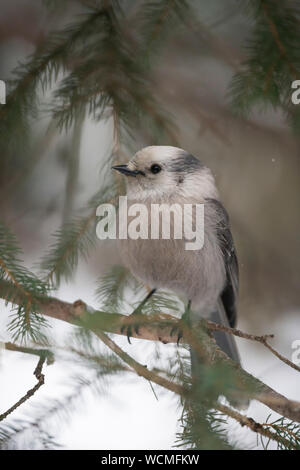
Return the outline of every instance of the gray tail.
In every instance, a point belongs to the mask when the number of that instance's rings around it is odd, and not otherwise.
[[[214,335],[216,342],[221,349],[233,360],[239,363],[241,363],[239,354],[234,336],[231,334],[220,331],[215,331]],[[218,310],[214,311],[210,316],[210,320],[216,323],[221,324],[225,326],[231,328],[225,311],[222,302],[220,301],[218,306]]]
[[[213,333],[217,344],[230,358],[240,364],[240,357],[235,340],[234,336],[230,334],[220,331],[218,331]],[[196,353],[191,348],[191,371],[194,384],[201,384],[201,364],[198,357]],[[211,314],[209,319],[214,322],[221,324],[227,327],[230,327],[224,308],[221,301],[216,311]],[[249,404],[248,399],[241,398],[236,400],[230,400],[231,404],[235,407],[242,409],[247,408]]]

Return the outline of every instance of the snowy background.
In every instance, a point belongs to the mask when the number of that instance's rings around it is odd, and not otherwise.
[[[214,0],[200,10],[213,35],[211,47],[207,52],[194,37],[179,37],[165,55],[155,73],[155,92],[172,113],[179,127],[181,146],[204,161],[213,171],[225,206],[230,215],[240,263],[241,287],[239,306],[239,328],[249,333],[258,334],[275,333],[272,345],[291,360],[293,341],[300,340],[300,313],[299,280],[300,257],[299,236],[300,223],[299,212],[299,142],[292,134],[279,112],[256,113],[247,119],[234,117],[229,107],[226,92],[233,73],[243,57],[242,44],[249,30],[243,16],[235,11],[233,1],[229,1],[226,10],[221,1]],[[171,393],[162,391],[155,386],[156,397],[147,381],[141,378],[123,376],[108,381],[101,394],[84,393],[73,407],[68,420],[64,422],[55,417],[49,419],[49,428],[59,443],[67,449],[170,449],[174,444],[181,410],[177,400]],[[21,243],[29,268],[38,261],[51,240],[51,234],[60,226],[66,179],[66,172],[61,160],[61,150],[65,139],[64,135],[54,139],[36,164],[30,176],[9,194],[0,191],[0,215],[15,231]],[[17,63],[31,53],[45,31],[58,26],[67,19],[62,16],[59,21],[55,16],[46,23],[44,10],[35,2],[27,0],[2,0],[1,5],[0,32],[0,79],[6,80]],[[80,148],[80,177],[75,206],[81,208],[102,183],[101,163],[108,156],[112,143],[112,122],[96,123],[86,121]],[[300,381],[298,373],[282,363],[261,345],[240,338],[238,342],[244,368],[282,394],[294,400],[300,400]],[[87,265],[80,265],[74,281],[62,285],[56,295],[60,299],[72,302],[79,298],[96,308],[95,281],[109,266],[119,262],[114,243],[99,243],[96,252]],[[33,373],[37,361],[35,357],[2,350],[0,354],[0,413],[10,407],[36,382]],[[27,418],[38,412],[39,405],[66,397],[72,390],[72,378],[77,366],[58,357],[53,365],[45,367],[46,383],[28,403],[15,412],[13,418]],[[125,338],[116,337],[118,344],[143,363],[151,361],[157,346],[134,339],[130,347]],[[242,448],[261,448],[254,434],[235,423],[230,423],[228,430],[232,442],[240,442]],[[271,410],[253,401],[246,414],[261,422],[265,421]],[[52,336],[62,342],[70,332],[71,326],[52,320]],[[6,329],[8,310],[1,300],[0,341],[10,340]],[[173,345],[158,345],[162,354],[172,355]],[[36,122],[36,134],[45,129],[47,121]]]

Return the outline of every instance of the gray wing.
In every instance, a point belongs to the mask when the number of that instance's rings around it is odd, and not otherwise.
[[[211,320],[224,325],[234,327],[237,319],[236,303],[238,292],[238,264],[232,236],[230,229],[228,214],[223,206],[218,200],[212,199],[205,199],[208,203],[213,205],[216,211],[217,223],[217,232],[220,245],[223,253],[226,271],[226,283],[218,302],[217,309],[210,314]],[[231,358],[238,363],[240,363],[240,358],[235,339],[231,334],[221,331],[215,331],[214,336],[219,347]],[[193,381],[200,386],[202,382],[201,365],[198,354],[191,348],[191,365]],[[248,408],[248,400],[238,398],[237,400],[231,399],[230,401],[233,406],[242,409]]]
[[[212,199],[208,199],[209,202],[214,205],[217,212],[218,223],[217,226],[217,232],[224,259],[226,271],[226,283],[223,291],[221,295],[221,300],[230,326],[234,328],[237,318],[236,302],[237,302],[239,278],[238,263],[233,239],[230,228],[229,219],[227,212],[219,200]]]

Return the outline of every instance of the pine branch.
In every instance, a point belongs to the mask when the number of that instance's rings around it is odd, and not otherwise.
[[[25,438],[27,433],[31,439],[30,444],[23,445],[23,448],[37,448],[37,442],[43,448],[51,448],[60,447],[54,440],[49,431],[49,422],[53,417],[63,419],[65,423],[72,415],[74,408],[78,409],[84,402],[83,392],[88,389],[98,393],[103,391],[103,379],[111,376],[117,373],[128,372],[132,373],[132,369],[122,363],[113,355],[104,354],[100,352],[96,354],[94,349],[88,347],[84,341],[85,353],[71,346],[67,351],[72,353],[72,362],[75,354],[78,366],[85,365],[87,374],[94,370],[93,377],[89,379],[80,372],[77,376],[72,376],[74,391],[61,399],[51,398],[47,397],[47,403],[36,403],[33,410],[28,414],[28,419],[9,421],[0,427],[0,447],[6,448],[11,447],[14,443],[17,444],[21,437]],[[66,350],[66,348],[60,348],[55,344],[50,347]],[[32,440],[34,444],[32,447]]]
[[[214,408],[226,415],[238,421],[243,426],[245,425],[258,434],[278,443],[279,448],[285,448],[289,450],[296,450],[300,448],[300,426],[293,423],[288,423],[281,427],[274,423],[267,425],[262,425],[256,422],[251,418],[246,417],[226,406],[218,403],[214,403]],[[180,395],[186,400],[190,395],[190,392],[183,387],[160,376],[149,370],[144,366],[140,364],[129,355],[122,350],[114,341],[102,332],[98,332],[97,335],[107,347],[117,354],[117,356],[130,366],[140,376],[142,376],[148,380]],[[202,421],[202,430],[200,440],[204,435],[206,441],[212,442],[220,448],[220,443],[224,448],[225,444],[222,434],[218,436],[210,430],[206,420],[207,407],[203,407],[205,415]],[[216,426],[216,422],[219,423],[220,419],[216,421],[213,414],[210,418],[209,422]],[[199,441],[199,414],[197,414],[197,435]],[[282,436],[281,433],[285,435],[289,434],[292,435],[292,441]],[[207,449],[207,444],[202,442],[200,447]],[[289,426],[296,430],[297,434],[289,429]],[[277,432],[269,430],[273,427]],[[298,405],[300,411],[300,402]],[[204,426],[203,422],[207,423]]]
[[[300,403],[288,399],[245,371],[236,363],[227,357],[217,346],[213,339],[201,329],[201,342],[194,332],[189,330],[184,330],[184,340],[192,346],[204,364],[220,364],[230,368],[235,375],[235,384],[241,393],[249,393],[249,385],[251,389],[250,395],[273,410],[293,421],[300,422]],[[124,324],[128,324],[128,317],[117,314],[110,314],[98,311],[91,311],[83,301],[77,301],[72,304],[53,298],[41,296],[39,300],[39,310],[40,314],[72,323],[92,331],[97,336],[107,345],[111,346],[115,353],[124,355],[120,348],[114,346],[114,342],[104,335],[103,331],[113,332],[115,334],[122,334],[121,329]],[[177,338],[169,334],[178,321],[168,315],[159,315],[154,319],[147,317],[142,319],[139,334],[131,335],[143,339],[148,339],[165,343],[176,342]],[[159,383],[155,381],[147,369],[138,367],[135,363],[131,363],[132,367],[136,365],[136,372],[155,383],[164,384],[165,378],[159,378]],[[0,281],[0,294],[3,298],[3,289],[6,285],[5,281]],[[24,300],[19,293],[15,294],[15,302]],[[178,392],[177,384],[172,384],[172,390]]]
[[[43,428],[40,421],[27,423],[27,421],[18,419],[17,420],[1,423],[0,430],[0,450],[19,450],[18,443],[18,438],[22,437],[26,439],[23,443],[23,449],[30,450],[32,449],[37,450],[39,444],[41,449],[59,449],[61,447],[55,440],[48,430]]]
[[[262,436],[268,439],[267,443],[271,440],[277,442],[279,449],[294,450],[300,450],[300,427],[291,423],[287,423],[281,427],[276,423],[265,423],[261,424],[248,417],[243,415],[229,407],[225,405],[217,404],[216,408],[224,414],[234,419],[239,422],[242,427],[246,426],[250,429],[257,434]],[[289,426],[291,425],[297,427],[297,435],[291,431],[290,432]],[[292,437],[292,440],[284,437],[287,433],[289,436],[287,437]],[[263,442],[263,447],[267,448],[268,444],[265,446]],[[272,428],[277,431],[277,432],[272,431]],[[281,421],[281,419],[277,421]]]
[[[180,420],[182,431],[183,432],[177,433],[177,438],[175,443],[175,447],[196,450],[232,450],[235,448],[229,444],[225,427],[226,422],[225,415],[213,409],[208,410],[208,406],[199,406],[195,403],[189,406],[185,405],[183,415]]]
[[[91,248],[95,245],[96,239],[96,232],[95,228],[96,216],[96,207],[101,203],[108,203],[114,201],[115,193],[116,189],[114,185],[103,188],[94,195],[88,203],[87,206],[92,209],[88,215],[84,217],[77,217],[63,225],[54,235],[55,241],[40,263],[40,267],[45,276],[45,280],[55,287],[59,286],[62,278],[69,280],[78,264],[79,258],[87,259]]]
[[[249,113],[257,104],[263,109],[269,106],[282,109],[290,122],[294,121],[295,126],[298,122],[295,109],[291,103],[291,83],[300,74],[300,34],[298,17],[299,13],[299,7],[286,0],[279,2],[275,0],[249,0],[247,12],[254,23],[252,35],[246,44],[246,59],[242,65],[242,70],[234,76],[229,90],[229,94],[234,110],[240,114]]]
[[[10,342],[5,342],[7,343],[3,343],[4,350],[5,349],[9,351],[21,352],[21,353],[33,355],[37,356],[46,360],[47,365],[50,365],[54,363],[54,354],[48,349],[39,349],[21,346],[18,345]]]
[[[34,98],[36,90],[38,84],[41,83],[44,91],[51,85],[53,79],[56,79],[60,67],[67,67],[66,59],[70,51],[74,52],[74,48],[78,47],[83,39],[85,39],[93,30],[94,25],[104,14],[103,10],[99,10],[86,15],[82,15],[83,19],[74,23],[61,32],[53,33],[30,59],[26,64],[20,66],[15,72],[16,77],[15,80],[10,82],[12,89],[7,98],[7,105],[1,108],[0,117],[11,111],[12,107],[17,107],[22,116],[27,111],[33,109],[33,105],[37,102]]]
[[[296,68],[292,62],[290,62],[289,55],[284,45],[279,32],[277,25],[272,17],[275,14],[269,10],[273,8],[272,1],[269,5],[266,0],[262,0],[262,5],[265,17],[276,44],[282,57],[286,62],[292,76],[296,79],[298,78],[298,72]],[[292,15],[292,11],[287,9],[286,12],[291,14],[290,19],[292,25],[295,26],[296,20]],[[282,36],[284,34],[282,31]],[[292,20],[295,19],[295,21]]]
[[[1,192],[0,209],[3,210],[8,202],[11,196],[15,195],[16,191],[16,188],[21,189],[24,184],[27,180],[35,166],[40,160],[44,155],[49,145],[56,135],[57,133],[57,124],[53,118],[49,124],[46,130],[45,134],[39,137],[37,141],[33,145],[29,152],[25,154],[26,158],[24,163],[21,167],[14,171],[13,175],[9,175],[8,180],[4,184],[3,188],[1,188]]]
[[[13,333],[13,340],[26,340],[28,336],[32,339],[39,340],[46,339],[40,329],[47,326],[46,319],[39,315],[37,308],[36,299],[38,296],[47,295],[48,291],[46,284],[41,281],[21,264],[19,257],[22,252],[15,237],[6,226],[0,223],[0,280],[9,281],[2,286],[2,294],[7,302],[11,302],[13,305],[18,304],[16,311],[13,315],[8,327],[8,330]],[[15,299],[16,294],[19,298],[23,298],[21,302],[16,302]]]
[[[168,36],[176,29],[182,28],[184,23],[189,16],[191,11],[191,9],[188,1],[184,0],[149,0],[143,7],[139,13],[139,22],[141,26],[142,46],[142,51],[148,58],[155,53],[161,54],[163,46],[166,46]]]
[[[280,442],[280,438],[278,441],[280,450],[287,450],[294,449],[299,450],[300,446],[300,430],[299,426],[295,423],[289,422],[284,418],[280,418],[273,422],[269,422],[269,418],[267,422],[262,424],[263,427],[271,429],[275,431],[279,437],[283,438],[283,442]]]
[[[19,66],[14,73],[15,78],[8,82],[8,86],[9,92],[6,105],[0,107],[0,118],[1,122],[0,131],[0,137],[1,145],[5,146],[2,150],[4,155],[8,152],[15,152],[21,148],[23,152],[29,138],[30,120],[31,117],[36,117],[39,106],[38,95],[38,87],[40,86],[44,92],[49,88],[52,83],[57,80],[59,71],[65,70],[69,67],[70,55],[75,58],[78,50],[89,35],[93,33],[93,28],[97,27],[97,23],[103,14],[102,10],[98,10],[86,15],[82,15],[79,21],[76,22],[62,31],[51,34],[30,58],[26,63]]]
[[[99,282],[99,286],[97,289],[96,294],[97,300],[101,303],[103,310],[113,311],[117,312],[122,305],[124,296],[124,292],[128,279],[130,275],[129,271],[123,266],[113,266],[105,275],[100,278]]]
[[[116,4],[112,4],[106,9],[102,27],[99,33],[91,37],[88,51],[82,52],[78,65],[74,65],[71,73],[67,75],[55,93],[55,101],[52,110],[61,127],[68,128],[72,123],[77,113],[87,109],[93,119],[98,120],[110,116],[117,117],[120,124],[129,134],[140,125],[140,119],[146,114],[157,131],[164,132],[172,141],[176,143],[176,135],[169,118],[155,99],[149,85],[149,70],[144,68],[142,61],[138,60],[134,51],[138,46],[129,35],[123,24],[124,20],[121,8],[116,9]]]
[[[42,424],[46,421],[47,418],[60,414],[64,416],[64,418],[68,417],[68,412],[74,405],[78,401],[82,402],[82,393],[84,389],[93,385],[96,378],[92,380],[82,380],[79,386],[74,393],[67,395],[63,400],[53,400],[44,407],[42,412],[34,420],[31,415],[29,420],[20,420],[6,423],[0,426],[0,448],[6,449],[11,443],[15,441],[23,435],[29,432],[30,440],[30,445],[25,446],[25,449],[36,448],[36,444],[32,446],[33,437],[38,443],[42,440],[42,448],[46,448],[61,447],[53,440],[53,436],[43,428]]]
[[[176,144],[178,133],[170,118],[153,95],[149,65],[145,67],[143,53],[136,55],[140,45],[128,27],[128,22],[118,1],[103,1],[91,13],[79,16],[79,20],[59,31],[49,35],[33,56],[15,71],[15,79],[9,83],[11,90],[8,96],[6,106],[0,109],[1,128],[0,133],[4,135],[3,142],[9,141],[9,145],[14,145],[18,142],[24,145],[24,135],[29,133],[29,116],[35,116],[39,109],[38,96],[38,85],[44,93],[55,81],[57,85],[52,101],[48,107],[58,127],[68,129],[79,115],[88,114],[97,120],[111,116],[118,120],[121,131],[133,136],[133,130],[145,135],[147,140],[154,142],[163,139]],[[168,7],[169,16],[176,19],[178,26],[187,10],[185,3],[172,0],[173,7]],[[160,9],[165,2],[149,2],[149,8]],[[163,23],[157,18],[160,28],[168,30],[167,24]],[[64,74],[63,79],[58,81],[60,71]],[[152,19],[157,17],[153,12]]]
[[[97,288],[96,295],[97,299],[100,303],[103,310],[117,312],[121,309],[125,300],[125,288],[131,288],[137,296],[142,299],[136,301],[133,305],[133,307],[138,306],[146,294],[146,290],[143,284],[137,281],[125,267],[115,265],[105,274],[99,280],[99,287]],[[142,313],[148,315],[155,314],[159,311],[165,311],[180,312],[180,304],[173,294],[161,291],[155,293],[142,308]]]
[[[62,276],[67,280],[71,278],[73,272],[77,266],[80,256],[87,260],[90,247],[95,243],[92,222],[95,221],[95,214],[93,213],[84,218],[73,219],[73,221],[67,223],[59,230],[54,235],[56,241],[50,248],[49,252],[45,256],[41,263],[41,269],[47,274],[46,279],[55,287],[59,286]]]
[[[243,338],[258,342],[262,344],[274,354],[278,358],[283,362],[294,369],[300,372],[300,367],[282,355],[271,346],[267,341],[268,338],[274,338],[274,334],[260,335],[252,335],[241,331],[235,328],[230,328],[207,320],[207,327],[212,331],[224,331],[230,334]]]

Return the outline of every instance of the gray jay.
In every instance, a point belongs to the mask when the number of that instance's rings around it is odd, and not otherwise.
[[[235,327],[237,317],[236,304],[238,288],[238,264],[227,213],[219,199],[219,196],[212,173],[199,159],[179,148],[168,146],[149,146],[137,152],[127,165],[117,165],[112,168],[127,176],[127,189],[128,205],[141,203],[150,208],[151,204],[194,204],[204,204],[204,244],[200,250],[185,250],[185,239],[123,239],[118,241],[123,261],[133,274],[152,289],[141,305],[158,289],[163,288],[171,290],[187,302],[191,324],[196,323],[198,318],[204,317],[227,326]],[[217,331],[215,335],[218,345],[233,359],[239,362],[239,356],[233,335]],[[192,353],[192,367],[196,360]]]

